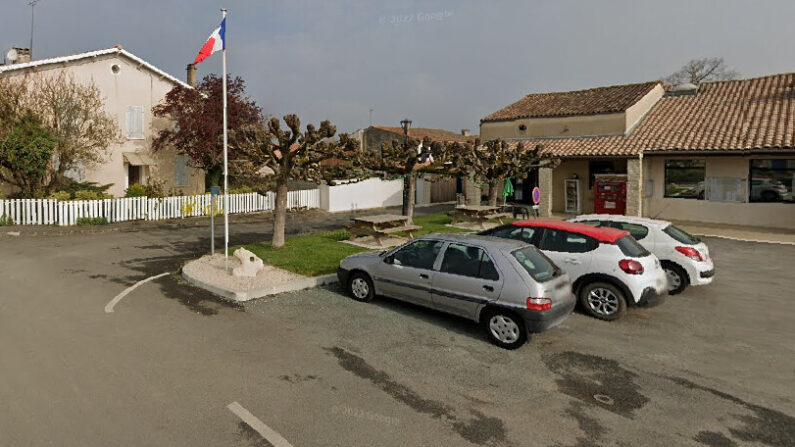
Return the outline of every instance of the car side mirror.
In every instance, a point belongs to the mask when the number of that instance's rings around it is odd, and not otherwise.
[[[394,262],[394,255],[389,255],[384,258],[384,262],[388,264],[393,264]]]

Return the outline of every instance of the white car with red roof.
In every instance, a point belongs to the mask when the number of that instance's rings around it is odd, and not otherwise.
[[[667,277],[658,259],[632,237],[628,231],[607,227],[599,227],[571,222],[541,219],[518,221],[479,233],[480,234],[525,241],[537,247],[567,273],[573,282],[573,290],[585,311],[598,319],[613,320],[620,318],[626,311],[628,305],[655,305],[663,301],[668,291]]]
[[[647,218],[618,215],[591,214],[578,216],[568,221],[603,227],[611,227],[629,231],[632,236],[659,259],[663,268],[668,276],[669,294],[674,295],[680,293],[690,285],[696,286],[711,284],[715,273],[715,267],[706,244],[699,239],[667,221]]]

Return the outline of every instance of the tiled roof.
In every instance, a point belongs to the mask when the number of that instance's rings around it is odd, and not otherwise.
[[[124,49],[119,45],[113,47],[81,53],[53,58],[37,60],[29,62],[9,65],[0,65],[0,74],[7,72],[53,64],[64,63],[89,58],[111,54],[117,54],[122,55],[132,60],[138,64],[167,79],[172,82],[187,88],[191,88],[188,84],[152,65]]]
[[[628,136],[587,137],[558,139],[532,139],[544,147],[543,151],[558,156],[589,156],[634,155],[666,151],[779,150],[777,149],[795,150],[795,73],[788,73],[743,80],[701,83],[696,94],[687,96],[671,96],[661,98]]]
[[[478,136],[476,135],[464,136],[460,134],[442,129],[424,128],[411,128],[409,131],[409,136],[413,138],[417,138],[421,139],[426,137],[426,136],[435,141],[456,142],[473,142]],[[400,136],[403,136],[403,129],[400,127],[376,126],[371,126],[374,128],[394,133]]]
[[[642,83],[601,87],[577,91],[530,94],[516,102],[502,109],[483,118],[480,122],[518,119],[525,118],[566,116],[598,114],[622,112],[637,102],[652,90],[659,82]]]

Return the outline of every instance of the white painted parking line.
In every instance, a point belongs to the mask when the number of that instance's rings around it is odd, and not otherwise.
[[[114,313],[114,307],[118,302],[135,289],[141,285],[158,278],[165,276],[169,274],[169,272],[165,272],[158,275],[153,276],[140,281],[129,287],[120,293],[109,302],[105,305],[105,313]]]
[[[293,447],[290,443],[275,431],[269,427],[243,407],[239,403],[235,401],[226,406],[231,411],[275,447]]]
[[[748,239],[722,235],[710,234],[695,234],[698,236],[706,237],[721,238],[725,239],[745,242],[762,243],[774,244],[787,245],[795,245],[795,242],[783,241],[768,240]]]

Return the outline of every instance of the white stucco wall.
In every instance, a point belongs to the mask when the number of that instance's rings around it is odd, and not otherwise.
[[[119,54],[111,54],[93,58],[82,59],[63,64],[44,65],[34,70],[24,69],[8,72],[3,75],[12,77],[27,76],[54,75],[62,71],[73,76],[79,82],[94,82],[104,97],[104,105],[107,113],[115,118],[120,132],[120,140],[109,147],[105,162],[94,166],[84,168],[73,176],[82,181],[92,181],[101,184],[114,183],[108,192],[116,197],[122,197],[126,186],[127,168],[122,156],[122,152],[143,152],[149,154],[158,164],[145,170],[145,174],[164,181],[167,190],[174,187],[188,194],[204,192],[204,174],[202,170],[189,167],[188,176],[188,185],[174,186],[174,166],[176,151],[167,150],[157,154],[151,154],[151,143],[159,130],[173,125],[169,120],[161,119],[155,120],[152,114],[152,108],[163,100],[166,94],[174,86],[173,82]],[[126,110],[128,106],[142,106],[144,113],[144,139],[126,139]],[[118,65],[119,69],[115,74],[112,70],[113,65]]]
[[[331,212],[348,211],[402,205],[403,181],[399,179],[395,180],[385,181],[378,178],[371,178],[363,181],[333,186],[325,185],[320,185],[320,208]]]

